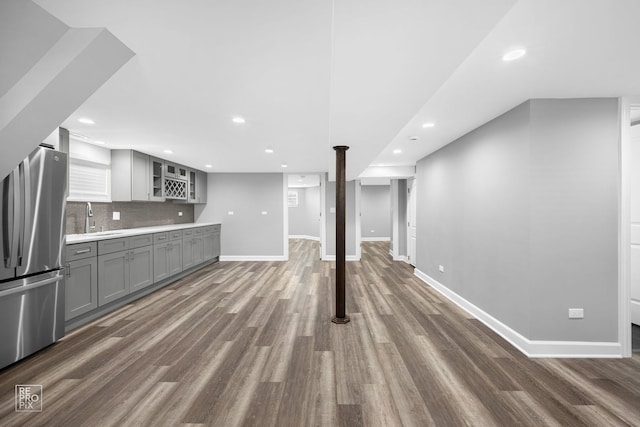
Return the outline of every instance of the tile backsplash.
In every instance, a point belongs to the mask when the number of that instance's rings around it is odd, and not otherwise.
[[[169,202],[118,202],[106,203],[92,202],[93,217],[89,220],[91,225],[95,224],[95,231],[124,229],[140,227],[189,223],[194,223],[194,205],[186,204],[177,204]],[[67,202],[66,229],[66,234],[76,234],[85,233],[86,202]],[[113,212],[120,212],[120,220],[113,220]],[[178,216],[181,211],[183,216]]]

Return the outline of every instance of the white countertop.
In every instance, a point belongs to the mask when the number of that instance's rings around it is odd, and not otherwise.
[[[170,225],[145,227],[126,229],[80,234],[66,234],[66,244],[84,243],[86,242],[117,238],[133,236],[134,235],[149,234],[190,228],[201,227],[220,224],[218,223],[189,223],[185,224],[176,224]]]

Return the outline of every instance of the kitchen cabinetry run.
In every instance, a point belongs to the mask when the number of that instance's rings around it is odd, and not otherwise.
[[[66,257],[67,263],[65,269],[65,319],[68,320],[90,311],[98,307],[97,270],[97,260],[96,255],[97,247],[96,242],[80,243],[66,246]]]
[[[158,287],[163,286],[219,256],[220,242],[220,224],[211,224],[197,227],[173,227],[161,232],[140,234],[135,233],[125,236],[102,238],[96,233],[96,240],[91,240],[90,234],[79,242],[76,238],[66,245],[65,258],[66,321],[72,321],[66,325],[75,327],[149,292],[139,291],[151,286]]]
[[[131,292],[141,289],[154,283],[153,278],[153,251],[151,234],[124,238],[105,240],[98,242],[98,302],[100,306],[127,295]]]

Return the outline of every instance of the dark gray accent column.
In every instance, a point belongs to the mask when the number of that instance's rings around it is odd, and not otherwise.
[[[345,313],[345,264],[346,258],[345,241],[346,221],[345,223],[346,211],[346,151],[350,148],[347,146],[333,146],[336,153],[336,314],[332,321],[333,323],[342,324],[348,323],[350,319]]]

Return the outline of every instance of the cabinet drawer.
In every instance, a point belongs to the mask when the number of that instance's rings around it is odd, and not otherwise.
[[[204,233],[207,234],[220,231],[220,224],[214,224],[216,225],[212,225],[204,227]]]
[[[98,252],[100,255],[107,254],[123,250],[130,249],[130,241],[128,237],[124,238],[110,239],[98,241]]]
[[[168,232],[169,238],[170,241],[181,240],[183,235],[182,230],[176,230]]]
[[[140,235],[132,236],[128,239],[130,239],[130,248],[133,249],[152,245],[154,240],[153,239],[153,235],[151,234],[147,234],[143,235]]]
[[[186,229],[182,230],[182,233],[183,237],[192,237],[195,233],[195,229],[193,228],[188,228],[190,229]]]
[[[94,242],[90,242],[66,245],[66,262],[69,262],[90,257],[93,257],[97,255],[97,245],[95,241]]]
[[[158,244],[166,243],[169,239],[169,233],[165,232],[160,232],[162,233],[155,233],[153,236],[153,243],[157,245]]]
[[[203,227],[199,227],[194,229],[194,234],[199,235],[203,234],[204,229]]]

